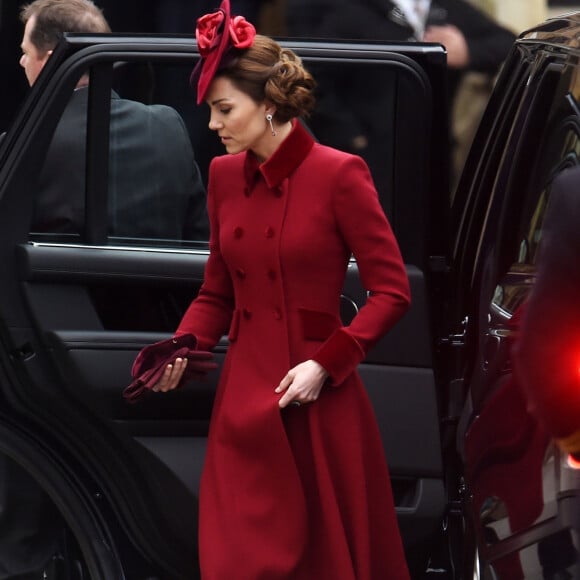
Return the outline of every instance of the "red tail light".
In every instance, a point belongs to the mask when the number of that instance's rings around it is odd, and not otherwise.
[[[567,464],[573,469],[577,469],[580,470],[580,459],[578,459],[574,458],[571,454],[568,454]]]

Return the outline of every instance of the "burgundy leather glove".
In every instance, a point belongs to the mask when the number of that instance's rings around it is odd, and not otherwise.
[[[135,402],[145,391],[153,388],[160,380],[168,364],[172,364],[177,358],[187,358],[188,362],[181,381],[183,383],[193,379],[204,377],[209,371],[215,369],[218,365],[211,360],[213,356],[212,352],[196,350],[197,341],[194,335],[188,334],[179,336],[154,343],[143,348],[138,354],[133,364],[131,373],[133,380],[129,386],[124,389],[123,396],[128,402]]]

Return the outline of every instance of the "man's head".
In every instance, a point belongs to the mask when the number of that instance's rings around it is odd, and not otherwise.
[[[110,33],[110,28],[100,9],[90,0],[36,0],[21,7],[20,18],[25,26],[23,38],[21,45],[22,53],[20,64],[24,69],[28,82],[32,86],[53,50],[65,32],[95,33]]]

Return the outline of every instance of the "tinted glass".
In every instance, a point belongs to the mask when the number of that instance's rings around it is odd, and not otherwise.
[[[546,125],[537,128],[527,137],[526,144],[535,141],[537,145],[532,163],[528,168],[520,167],[522,178],[517,202],[519,211],[512,214],[518,217],[514,224],[514,230],[517,234],[512,243],[508,271],[496,290],[493,305],[509,318],[525,301],[532,287],[536,261],[541,242],[544,216],[549,199],[551,183],[559,172],[571,166],[578,164],[580,152],[580,124],[578,116],[578,75],[568,69],[547,74],[546,81],[540,90],[545,93],[550,107],[550,113]],[[541,104],[545,103],[545,99],[540,99]]]
[[[213,157],[226,153],[215,133],[209,130],[209,107],[204,104],[197,106],[189,83],[191,60],[180,62],[117,61],[90,75],[91,81],[81,78],[57,124],[37,188],[35,217],[31,228],[34,240],[85,243],[96,237],[88,232],[86,222],[91,221],[93,230],[102,231],[108,245],[205,248],[209,237],[206,209],[207,170]],[[426,227],[427,197],[431,172],[429,155],[432,121],[429,79],[408,61],[381,63],[370,60],[342,62],[338,65],[325,61],[304,59],[317,81],[317,104],[311,118],[301,120],[319,142],[362,156],[369,166],[383,206],[395,230],[407,261],[417,264],[424,251],[420,229]],[[91,84],[109,87],[91,97]],[[410,214],[419,229],[412,233],[408,226]]]

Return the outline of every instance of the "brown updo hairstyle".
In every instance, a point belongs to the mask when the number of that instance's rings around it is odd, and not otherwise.
[[[265,101],[271,102],[276,108],[275,116],[281,124],[297,117],[308,117],[315,105],[314,89],[316,85],[312,76],[304,67],[300,59],[293,51],[283,48],[271,38],[257,34],[251,47],[240,51],[220,69],[216,76],[224,76],[230,79],[236,87],[258,103]]]

